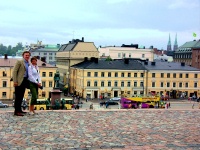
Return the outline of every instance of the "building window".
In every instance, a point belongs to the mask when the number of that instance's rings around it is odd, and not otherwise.
[[[187,88],[188,87],[188,83],[185,83],[185,87]]]
[[[180,73],[179,76],[179,78],[182,78],[182,73]]]
[[[155,78],[155,73],[152,73],[152,78]]]
[[[155,82],[152,82],[152,87],[155,87]]]
[[[44,55],[47,55],[47,53],[44,53]]]
[[[111,77],[111,72],[108,72],[108,77]]]
[[[124,81],[121,82],[121,87],[124,87]]]
[[[44,91],[42,91],[42,97],[46,97],[46,92]]]
[[[134,87],[137,87],[137,83],[138,82],[134,81]]]
[[[51,80],[50,82],[49,80],[49,87],[54,87],[51,85],[53,85]]]
[[[124,73],[121,73],[121,77],[124,77]]]
[[[115,73],[115,77],[118,77],[118,73]]]
[[[104,87],[104,81],[101,81],[101,87]]]
[[[189,78],[189,75],[187,74],[184,76],[187,78]]]
[[[134,91],[134,95],[137,95],[137,91]]]
[[[54,55],[51,53],[49,53],[49,55]]]
[[[199,76],[196,74],[194,74],[194,78],[197,78]]]
[[[137,77],[137,73],[134,73],[134,77]]]
[[[182,87],[182,83],[180,81],[179,86],[180,87]]]
[[[91,76],[91,72],[87,72],[87,77],[90,77]]]
[[[98,72],[94,72],[94,77],[98,77]]]
[[[49,77],[53,77],[53,72],[49,72]]]
[[[144,77],[144,73],[142,73],[141,72],[140,77]]]
[[[7,74],[4,70],[3,72],[3,77],[6,77],[7,75]]]
[[[7,87],[7,81],[3,81],[3,87]]]
[[[127,87],[130,87],[131,84],[129,80],[127,83]]]
[[[143,82],[140,82],[140,87],[143,87]]]
[[[160,87],[163,87],[164,85],[163,81],[162,83],[161,81]]]
[[[42,72],[42,77],[46,77],[46,72]]]
[[[46,82],[44,81],[42,81],[42,86],[45,87],[46,87]]]
[[[176,87],[176,83],[174,81],[173,83],[173,87]]]
[[[170,73],[167,73],[167,78],[170,78]]]
[[[176,78],[176,73],[173,73],[173,78]]]
[[[50,60],[54,59],[50,56],[49,59]]]
[[[104,77],[104,72],[101,72],[101,77]]]
[[[167,87],[170,87],[170,82],[167,82]]]
[[[124,54],[123,52],[123,58],[127,57],[126,56],[125,52]]]
[[[142,54],[142,58],[145,58],[145,54]]]
[[[164,73],[161,73],[161,78],[164,78]]]
[[[128,73],[128,77],[131,77],[131,73]]]
[[[116,81],[115,80],[114,86],[117,87],[118,86],[118,82]]]
[[[197,88],[197,82],[195,82],[194,85],[195,88]]]
[[[90,81],[87,81],[87,87],[90,87]]]
[[[6,92],[2,92],[2,97],[6,97]]]
[[[98,86],[98,82],[96,81],[94,81],[94,86],[97,87]]]
[[[111,87],[111,81],[108,81],[108,87]]]

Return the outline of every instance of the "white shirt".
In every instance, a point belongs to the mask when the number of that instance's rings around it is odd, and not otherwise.
[[[32,82],[38,84],[36,83],[41,83],[41,81],[39,71],[39,67],[37,66],[30,65],[28,68],[28,80]]]

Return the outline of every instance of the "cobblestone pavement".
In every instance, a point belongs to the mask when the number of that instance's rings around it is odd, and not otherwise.
[[[147,110],[138,109],[136,110],[99,110],[92,111],[78,110],[64,111],[60,110],[56,111],[38,111],[37,115],[32,116],[28,115],[21,117],[17,116],[13,116],[13,112],[6,112],[0,111],[0,117],[1,121],[0,126],[0,149],[5,150],[9,149],[14,150],[32,149],[35,150],[55,150],[59,149],[74,150],[98,150],[102,149],[109,150],[138,150],[143,149],[178,150],[196,150],[200,149],[200,112],[198,109],[194,110],[167,110],[163,109],[155,110],[157,109]]]

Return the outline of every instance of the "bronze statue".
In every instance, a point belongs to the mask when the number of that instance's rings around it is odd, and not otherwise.
[[[59,88],[59,84],[60,76],[59,71],[57,71],[54,76],[54,88]]]

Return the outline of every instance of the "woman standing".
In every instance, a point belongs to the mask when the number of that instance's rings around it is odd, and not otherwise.
[[[31,64],[28,68],[28,79],[30,82],[30,87],[31,95],[32,95],[31,97],[30,108],[29,110],[31,115],[35,114],[34,108],[34,104],[38,103],[37,102],[38,94],[38,88],[42,87],[41,86],[41,81],[39,71],[39,67],[37,65],[37,59],[36,57],[32,57],[31,60]]]

